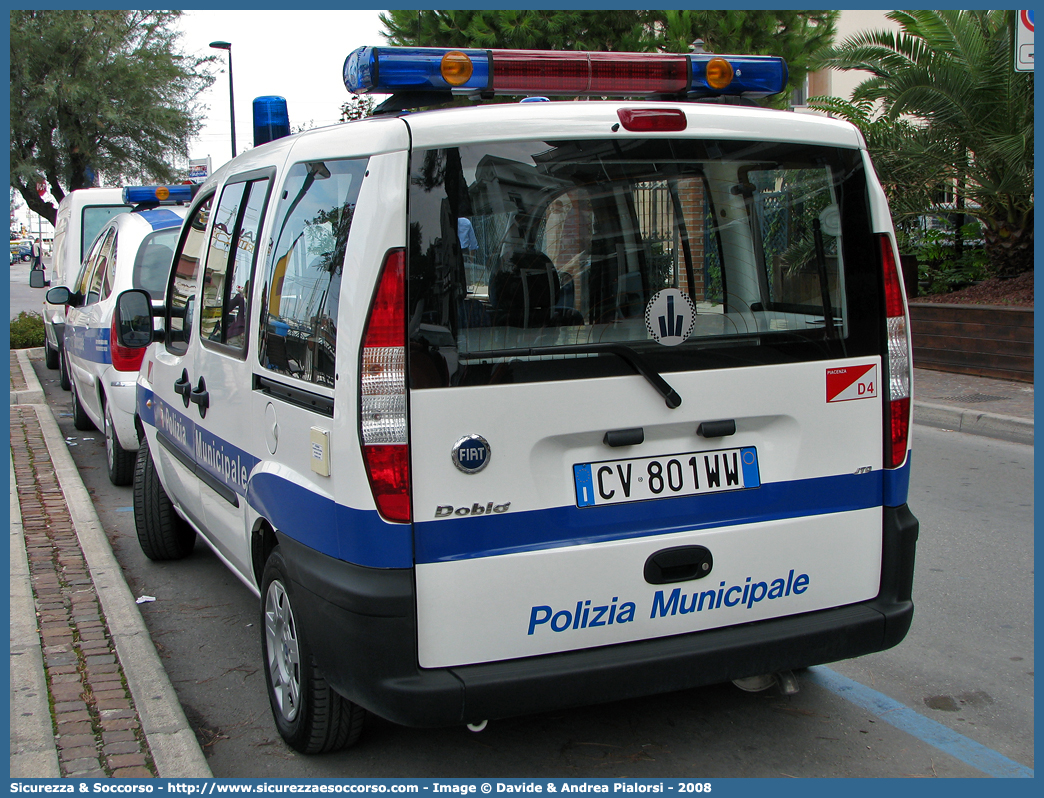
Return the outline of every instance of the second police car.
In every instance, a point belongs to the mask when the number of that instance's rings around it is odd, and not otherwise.
[[[74,281],[89,247],[103,226],[116,215],[130,211],[134,207],[123,200],[123,189],[115,187],[100,187],[74,190],[64,197],[58,207],[53,241],[50,278],[35,273],[30,276],[32,287],[42,288],[46,285],[63,286]],[[45,340],[45,363],[49,369],[60,369],[60,385],[65,390],[70,390],[71,386],[63,353],[66,306],[48,303],[45,299],[43,309]]]
[[[155,302],[162,300],[176,242],[186,210],[183,204],[193,196],[194,185],[131,187],[121,190],[125,206],[136,210],[111,217],[91,243],[78,272],[70,274],[70,285],[51,288],[45,296],[50,305],[65,307],[63,343],[60,352],[70,384],[74,426],[80,430],[100,429],[105,436],[108,476],[113,485],[131,484],[138,446],[138,435],[135,423],[135,382],[143,351],[121,346],[112,333],[115,301],[120,292],[133,288],[145,290]]]
[[[305,753],[339,749],[358,738],[365,710],[413,727],[463,723],[767,675],[880,650],[899,643],[909,626],[917,522],[907,507],[911,375],[906,306],[888,207],[858,130],[832,119],[762,109],[745,100],[783,90],[787,66],[775,57],[376,48],[352,52],[343,71],[350,91],[391,94],[373,118],[270,141],[227,163],[201,189],[177,245],[159,337],[148,349],[138,380],[138,411],[145,434],[136,473],[137,534],[148,557],[167,560],[189,554],[197,533],[260,599],[266,683],[276,725],[288,744]],[[130,292],[120,299],[119,333],[128,345],[154,341],[147,298]],[[402,113],[459,97],[531,95],[628,99],[494,104]]]

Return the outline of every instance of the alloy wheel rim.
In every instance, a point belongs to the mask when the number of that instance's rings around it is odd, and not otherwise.
[[[277,580],[270,583],[266,596],[265,615],[266,654],[268,663],[272,696],[280,713],[286,721],[294,721],[300,710],[301,672],[299,647],[293,614],[288,595],[282,583]]]
[[[114,431],[109,411],[106,407],[104,418],[106,452],[108,464],[111,470],[114,466],[115,461],[114,436]]]

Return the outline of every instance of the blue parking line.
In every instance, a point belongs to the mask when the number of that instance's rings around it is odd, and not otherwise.
[[[923,716],[906,706],[879,692],[837,673],[829,668],[820,666],[809,669],[807,675],[810,681],[871,712],[889,724],[909,734],[992,777],[1007,778],[1034,778],[1033,770],[1005,757],[997,752],[954,731],[944,725]]]

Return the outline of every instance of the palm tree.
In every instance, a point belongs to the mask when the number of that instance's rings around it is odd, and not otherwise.
[[[945,187],[956,194],[958,210],[978,218],[984,227],[986,252],[995,275],[1012,276],[1033,269],[1033,75],[1014,72],[1013,12],[1004,10],[950,10],[892,11],[886,16],[900,25],[900,32],[877,31],[856,35],[818,57],[816,67],[865,70],[872,74],[855,89],[851,103],[835,98],[812,98],[810,106],[846,117],[862,128],[880,166],[883,181],[892,184],[893,196],[901,197],[896,210],[909,212],[934,189]]]

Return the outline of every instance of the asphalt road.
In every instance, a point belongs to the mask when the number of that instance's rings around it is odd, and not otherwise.
[[[775,691],[747,695],[730,685],[493,722],[479,735],[460,728],[415,731],[372,718],[358,746],[334,755],[306,758],[285,747],[275,731],[265,693],[259,641],[259,602],[202,543],[181,563],[153,564],[142,556],[133,530],[131,489],[112,487],[106,478],[102,435],[73,430],[68,395],[57,387],[57,373],[34,363],[133,592],[156,599],[141,605],[144,619],[216,777],[680,777],[977,777],[1033,765],[1033,447],[917,426],[910,504],[922,522],[914,594],[917,609],[911,633],[897,649],[800,673],[801,692],[787,697]]]
[[[41,313],[43,306],[45,289],[33,289],[29,285],[30,262],[16,261],[10,265],[10,319],[16,319],[20,311],[27,311]],[[45,255],[43,259],[48,277],[50,272],[51,259],[49,255]]]

